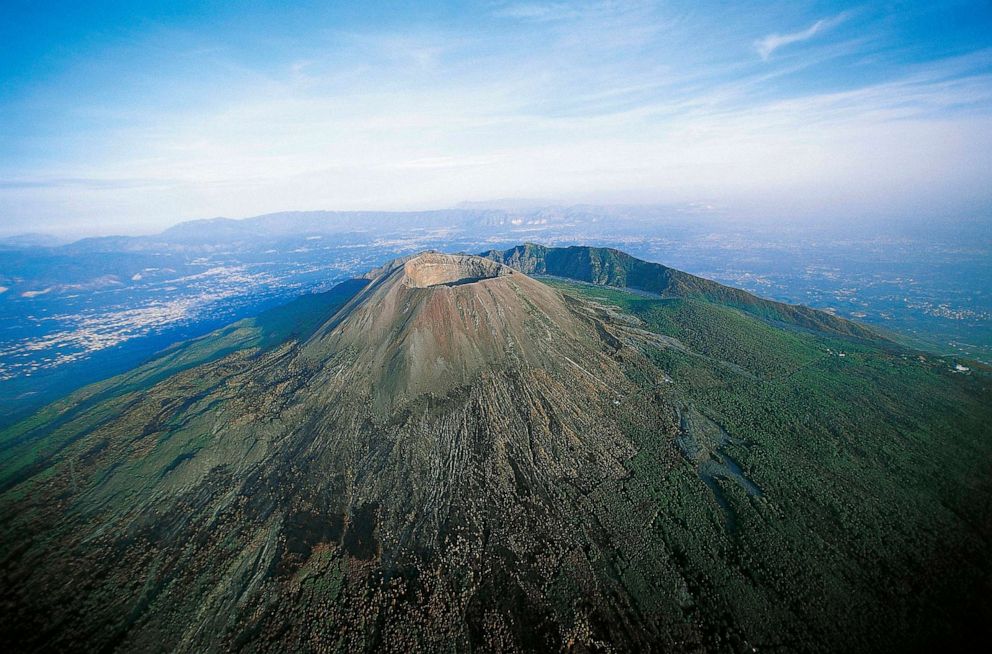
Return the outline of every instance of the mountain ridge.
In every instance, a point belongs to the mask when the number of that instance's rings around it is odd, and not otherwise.
[[[888,340],[877,332],[861,324],[801,305],[792,305],[764,299],[747,292],[656,263],[643,261],[616,249],[575,246],[564,248],[551,248],[541,245],[528,243],[506,250],[490,250],[480,255],[503,263],[528,274],[560,276],[601,285],[629,288],[656,293],[663,297],[700,298],[731,306],[761,317],[777,320],[783,323],[830,333],[872,340]]]
[[[746,312],[701,282],[680,279],[681,297],[653,297],[600,285],[536,279],[491,257],[423,253],[393,261],[339,291],[179,347],[138,370],[77,395],[0,434],[5,459],[0,496],[0,642],[13,652],[40,648],[178,651],[336,651],[571,651],[672,649],[824,651],[862,646],[884,651],[978,633],[964,613],[934,614],[932,607],[971,602],[976,621],[992,609],[979,601],[988,575],[989,441],[984,436],[992,394],[987,374],[955,375],[944,362],[836,331],[783,328],[765,304]],[[631,282],[629,260],[607,253],[607,274],[591,279]],[[583,275],[602,253],[568,250],[564,270]],[[545,272],[564,255],[543,251]]]

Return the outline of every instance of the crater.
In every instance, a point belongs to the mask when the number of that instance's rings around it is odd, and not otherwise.
[[[408,286],[416,288],[424,288],[438,286],[458,286],[513,274],[513,270],[497,262],[480,257],[467,255],[452,255],[433,253],[425,253],[405,263],[404,270]]]

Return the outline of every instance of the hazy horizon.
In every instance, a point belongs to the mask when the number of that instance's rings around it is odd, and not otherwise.
[[[557,204],[711,205],[733,219],[781,221],[990,221],[992,185],[992,6],[985,2],[895,3],[882,8],[848,2],[742,3],[446,3],[418,8],[331,4],[286,9],[278,3],[253,3],[252,7],[138,2],[122,7],[103,2],[76,8],[7,4],[0,33],[7,46],[0,72],[0,118],[6,133],[0,144],[0,216],[3,233],[150,233],[184,220],[214,216],[249,216],[294,209],[361,210],[424,210],[491,198],[540,197]]]
[[[776,216],[762,216],[730,211],[710,205],[688,204],[676,205],[624,203],[561,203],[509,198],[487,201],[466,201],[447,206],[427,206],[410,209],[383,210],[360,208],[346,210],[330,208],[288,209],[249,215],[222,215],[187,217],[125,224],[96,221],[84,221],[67,225],[20,228],[16,225],[0,224],[0,241],[37,237],[51,240],[58,245],[71,243],[82,239],[109,237],[144,237],[155,236],[180,225],[218,220],[241,222],[269,216],[326,214],[330,217],[346,217],[352,214],[414,215],[424,213],[489,210],[524,216],[544,211],[583,210],[599,214],[602,219],[616,219],[618,227],[631,225],[630,221],[618,218],[615,211],[632,210],[653,215],[655,227],[664,225],[708,227],[713,230],[742,230],[755,233],[777,233],[785,238],[790,234],[818,235],[835,237],[843,235],[863,239],[879,237],[915,237],[926,236],[953,241],[978,238],[983,242],[992,240],[992,221],[977,213],[934,221],[932,215],[865,217],[834,220],[827,216],[806,217],[803,221],[783,220]],[[415,229],[423,227],[414,221],[404,227]]]

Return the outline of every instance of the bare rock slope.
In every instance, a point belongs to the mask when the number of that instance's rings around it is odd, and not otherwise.
[[[281,312],[264,340],[240,326],[180,347],[134,372],[80,392],[0,434],[0,645],[7,651],[478,651],[819,650],[896,647],[915,638],[921,619],[948,589],[966,599],[961,579],[985,579],[988,452],[980,427],[988,419],[986,378],[954,376],[860,337],[860,327],[651,268],[616,251],[565,253],[529,247],[483,257],[426,253],[391,263],[324,303]],[[696,289],[672,299],[562,289],[507,266],[613,284],[624,281],[666,292]]]
[[[594,638],[593,619],[625,630],[644,617],[634,611],[620,582],[596,569],[616,540],[635,542],[636,529],[618,530],[601,499],[625,477],[624,462],[636,452],[628,434],[632,424],[662,431],[676,424],[629,382],[616,355],[616,339],[593,311],[507,266],[483,258],[428,253],[384,270],[306,340],[258,355],[239,354],[186,371],[113,408],[114,417],[74,434],[52,469],[55,479],[36,483],[5,512],[12,529],[40,530],[49,521],[60,523],[58,550],[75,553],[67,560],[57,561],[53,543],[34,543],[12,578],[26,625],[38,622],[41,606],[55,612],[58,629],[24,630],[24,642],[82,643],[195,651],[244,645],[250,635],[254,647],[428,648],[552,649]],[[81,587],[85,589],[86,615],[68,608]],[[71,588],[57,584],[58,574],[77,579]]]

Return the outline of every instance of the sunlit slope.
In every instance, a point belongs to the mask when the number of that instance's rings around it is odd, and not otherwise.
[[[953,373],[947,360],[925,357],[816,315],[797,326],[773,304],[773,317],[712,294],[668,293],[656,298],[594,284],[533,277],[477,257],[426,254],[395,262],[326,304],[310,302],[177,348],[133,373],[74,396],[2,436],[11,461],[0,503],[1,644],[17,650],[45,647],[119,650],[426,651],[683,650],[898,651],[975,636],[989,613],[992,444],[988,436],[992,396],[988,372]]]
[[[46,407],[31,417],[0,432],[0,446],[4,455],[0,461],[0,489],[5,489],[43,468],[48,460],[69,442],[105,423],[112,421],[126,408],[143,399],[144,394],[160,382],[183,372],[238,353],[246,361],[275,346],[308,337],[310,333],[365,285],[365,280],[351,280],[338,285],[328,292],[301,297],[283,306],[269,310],[255,318],[241,320],[200,338],[174,345],[134,370],[85,387]]]

